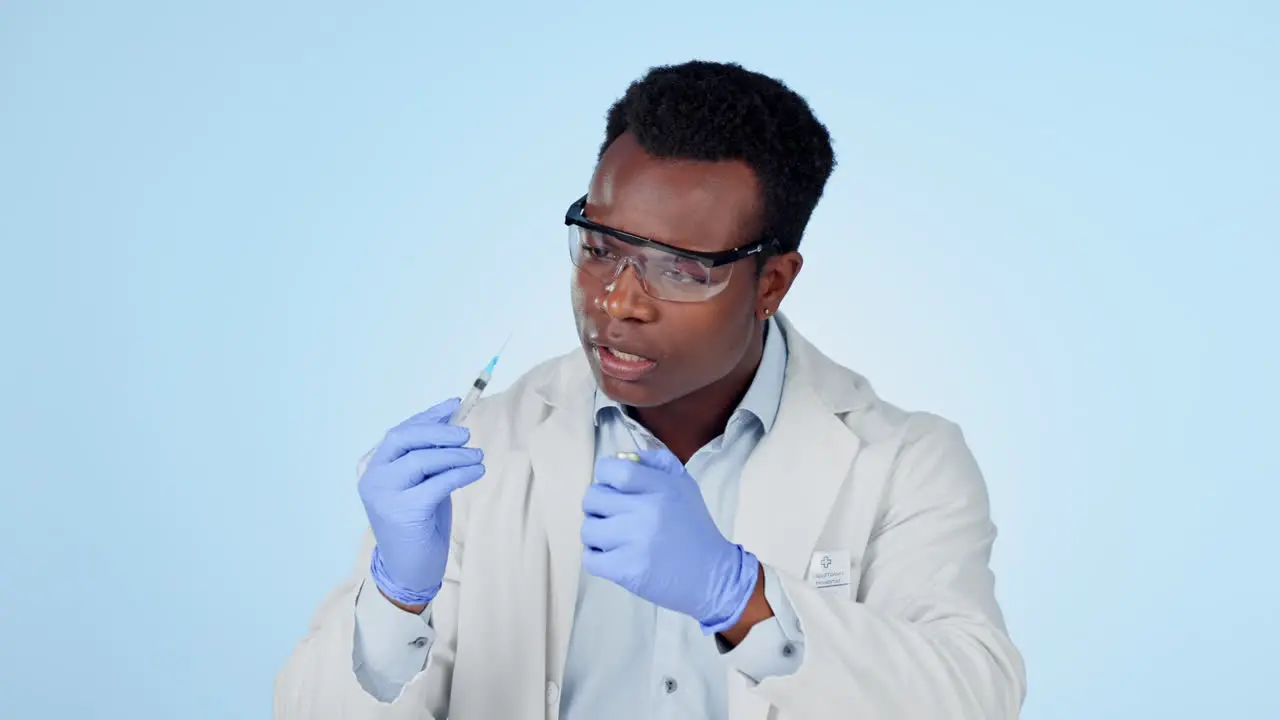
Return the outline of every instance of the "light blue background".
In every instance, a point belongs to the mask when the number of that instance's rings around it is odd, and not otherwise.
[[[465,3],[0,2],[0,272],[4,598],[0,607],[0,718],[268,718],[272,679],[321,597],[350,567],[363,519],[355,492],[355,460],[390,424],[464,387],[513,326],[519,327],[495,381],[502,387],[541,358],[573,347],[561,214],[588,182],[608,105],[650,65],[698,57],[735,60],[783,78],[809,99],[835,136],[840,164],[802,246],[809,263],[783,308],[811,339],[900,405],[937,411],[961,423],[987,473],[1001,535],[995,563],[1008,622],[1030,668],[1026,719],[1280,718],[1277,607],[1277,345],[1280,129],[1280,5],[1262,2],[1005,3],[861,3],[665,2],[459,9]]]

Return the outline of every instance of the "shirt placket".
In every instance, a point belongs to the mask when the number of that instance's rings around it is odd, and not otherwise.
[[[705,709],[705,699],[711,690],[707,685],[709,678],[704,677],[705,666],[715,667],[715,662],[706,660],[713,647],[713,639],[704,635],[694,619],[666,610],[659,610],[659,631],[655,640],[659,643],[654,657],[664,657],[668,670],[660,677],[658,690],[665,696],[672,711],[667,717],[702,719]],[[686,469],[699,485],[704,501],[718,526],[723,520],[718,517],[719,495],[724,482],[711,471],[714,460],[724,447],[723,435],[697,451],[686,465]]]
[[[697,658],[705,656],[714,649],[714,639],[704,635],[694,619],[660,607],[656,609],[653,660],[649,675],[655,717],[665,720],[701,719],[704,714],[705,699],[711,690],[701,672]],[[727,445],[728,439],[740,434],[740,419],[735,417],[724,435],[718,437],[696,452],[685,467],[698,484],[704,501],[717,526],[725,533],[732,518],[725,517],[725,486],[731,479],[717,477],[711,469],[716,457]],[[624,425],[638,451],[662,448],[663,444],[644,428],[627,416]]]
[[[681,677],[688,677],[688,670],[680,667],[681,656],[677,633],[673,633],[673,613],[661,607],[655,607],[654,646],[651,665],[648,669],[648,683],[652,700],[653,716],[662,720],[677,720],[687,715],[679,696]],[[634,447],[638,451],[658,449],[665,446],[644,428],[623,413],[619,413],[621,424]]]

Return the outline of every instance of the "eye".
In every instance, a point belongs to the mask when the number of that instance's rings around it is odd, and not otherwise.
[[[585,231],[580,234],[579,250],[582,257],[591,260],[606,260],[613,259],[616,255],[613,248],[613,244],[596,232]]]
[[[613,254],[609,248],[596,246],[585,242],[581,244],[580,248],[584,256],[590,259],[598,260],[602,260],[611,258]]]
[[[707,280],[707,269],[698,263],[690,262],[681,262],[663,269],[663,278],[681,284],[704,284]]]

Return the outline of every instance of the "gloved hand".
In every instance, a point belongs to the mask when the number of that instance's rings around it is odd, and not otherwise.
[[[442,584],[448,552],[451,527],[451,493],[479,479],[485,473],[480,449],[461,447],[471,438],[468,429],[446,424],[460,400],[454,397],[414,416],[389,431],[374,452],[357,486],[376,542],[371,563],[372,576],[379,589],[392,600],[408,606],[424,606],[434,598]]]
[[[582,506],[586,516],[581,529],[585,571],[612,581],[652,603],[687,615],[700,622],[705,635],[725,631],[738,622],[756,585],[759,569],[757,557],[725,538],[713,522],[696,482],[674,455],[666,450],[640,452],[640,462],[610,457],[598,458],[595,468],[596,482],[587,489]]]

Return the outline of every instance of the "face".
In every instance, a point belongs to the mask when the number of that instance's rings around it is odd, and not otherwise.
[[[692,303],[656,299],[645,290],[635,267],[622,262],[619,274],[605,280],[574,267],[571,287],[578,332],[598,383],[608,396],[621,404],[648,409],[684,400],[718,402],[717,394],[740,392],[755,370],[762,344],[763,320],[778,307],[803,263],[797,252],[770,258],[761,273],[756,272],[756,258],[746,258],[716,272],[729,274],[723,289],[708,299]],[[584,215],[593,222],[688,250],[703,252],[726,251],[758,241],[761,218],[761,195],[754,172],[744,163],[664,160],[650,156],[628,132],[615,141],[603,155],[592,178]]]

